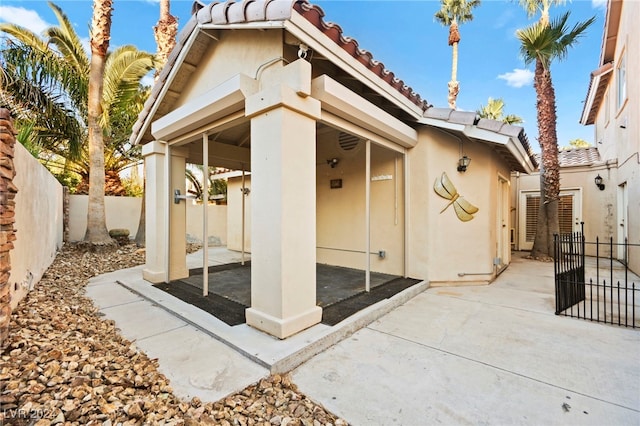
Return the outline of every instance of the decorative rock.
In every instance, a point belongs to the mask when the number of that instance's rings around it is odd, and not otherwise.
[[[8,417],[9,410],[24,409],[47,414],[35,424],[42,425],[57,424],[114,426],[118,424],[215,425],[276,425],[347,425],[297,391],[288,375],[272,375],[218,402],[204,402],[196,397],[184,402],[172,394],[168,379],[158,372],[158,360],[151,360],[132,343],[120,336],[113,321],[105,321],[90,300],[83,296],[84,287],[90,277],[119,268],[126,268],[144,263],[144,254],[135,254],[136,248],[132,243],[113,251],[101,254],[79,250],[75,245],[66,244],[39,283],[20,303],[12,315],[7,346],[9,350],[0,353],[0,424],[16,424]]]

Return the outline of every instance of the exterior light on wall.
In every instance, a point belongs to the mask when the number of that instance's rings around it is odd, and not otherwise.
[[[594,180],[595,184],[601,191],[605,189],[605,186],[603,182],[603,178],[598,174],[595,178]]]
[[[335,168],[338,164],[339,163],[339,159],[337,158],[330,158],[332,159],[327,159],[327,163],[331,168]]]
[[[465,172],[471,161],[471,160],[468,156],[464,155],[458,161],[457,171],[461,172]]]

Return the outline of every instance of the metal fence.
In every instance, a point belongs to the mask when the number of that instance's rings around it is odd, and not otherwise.
[[[583,232],[554,235],[554,265],[556,308],[556,315],[563,315],[598,322],[636,328],[640,327],[640,305],[640,283],[635,275],[628,270],[628,249],[632,246],[640,246],[640,244],[630,244],[627,240],[623,243],[614,243],[612,237],[606,242],[601,242],[597,237],[595,242],[586,242]],[[595,245],[595,257],[585,255],[586,245]],[[614,259],[614,253],[620,246],[624,255],[622,260]]]

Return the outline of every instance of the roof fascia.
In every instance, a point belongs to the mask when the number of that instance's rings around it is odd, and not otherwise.
[[[594,106],[595,106],[599,109],[600,105],[594,105],[595,97],[599,89],[602,82],[602,77],[613,71],[613,63],[611,62],[603,66],[606,67],[603,71],[602,68],[591,73],[591,80],[587,97],[583,107],[583,111],[581,116],[580,123],[584,125],[593,124],[593,122],[589,122],[589,117]]]
[[[231,24],[215,24],[209,23],[205,24],[201,24],[197,27],[202,30],[222,30],[255,29],[259,29],[263,30],[270,29],[278,29],[284,28],[284,21],[258,21],[256,22],[247,22]]]
[[[422,109],[416,105],[387,83],[382,80],[357,60],[337,45],[321,32],[311,23],[301,15],[294,13],[289,20],[283,22],[286,30],[332,62],[345,70],[353,70],[352,75],[365,85],[374,88],[401,109],[417,120],[423,115]]]
[[[238,111],[243,108],[245,98],[258,91],[258,82],[252,78],[242,74],[238,74],[214,88],[202,94],[153,122],[151,126],[153,136],[158,139],[169,141],[206,123]]]
[[[311,96],[321,102],[322,109],[343,117],[347,117],[360,126],[406,148],[414,147],[417,143],[418,139],[417,131],[398,119],[350,90],[325,74],[312,80]]]
[[[169,89],[185,58],[188,54],[192,46],[199,34],[199,27],[196,26],[185,43],[181,48],[179,55],[172,67],[170,72],[163,84],[160,92],[154,101],[152,108],[151,108],[138,132],[137,136],[133,142],[133,145],[138,145],[146,132],[146,130],[151,124],[151,122],[157,111],[164,97]],[[191,19],[195,19],[193,16]]]
[[[517,138],[483,129],[478,128],[474,125],[467,125],[448,122],[431,118],[423,118],[420,123],[435,127],[444,130],[450,130],[470,138],[478,140],[483,143],[501,145],[505,146],[516,161],[520,164],[524,171],[528,174],[534,172],[535,168],[530,158],[525,149]]]

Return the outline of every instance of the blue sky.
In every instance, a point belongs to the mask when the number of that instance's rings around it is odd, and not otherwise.
[[[382,0],[335,0],[331,1],[317,0],[311,2],[322,7],[327,21],[339,24],[345,35],[355,38],[360,47],[369,51],[390,70],[434,106],[447,107],[447,83],[450,79],[451,65],[451,49],[447,43],[448,30],[432,18],[441,5],[437,0],[396,1]],[[489,97],[505,99],[507,113],[517,114],[525,119],[524,126],[534,150],[538,151],[535,102],[536,98],[532,83],[533,65],[525,65],[519,54],[519,44],[514,31],[531,23],[516,1],[483,0],[481,6],[474,11],[474,20],[459,27],[462,38],[459,50],[458,78],[461,86],[457,107],[463,110],[477,110]],[[595,15],[597,19],[564,62],[557,62],[552,67],[557,102],[559,146],[565,146],[572,138],[581,138],[593,143],[593,127],[578,124],[589,83],[589,73],[598,67],[604,20],[606,0],[579,0],[552,9],[552,17],[571,9],[571,24]],[[114,0],[111,46],[133,44],[141,49],[156,52],[152,28],[158,20],[159,6],[156,1]],[[38,32],[57,22],[46,1],[0,0],[0,22],[13,22]],[[79,35],[87,40],[92,11],[92,2],[88,0],[56,1],[74,24]],[[172,0],[170,12],[179,18],[180,29],[189,21],[192,1]]]

